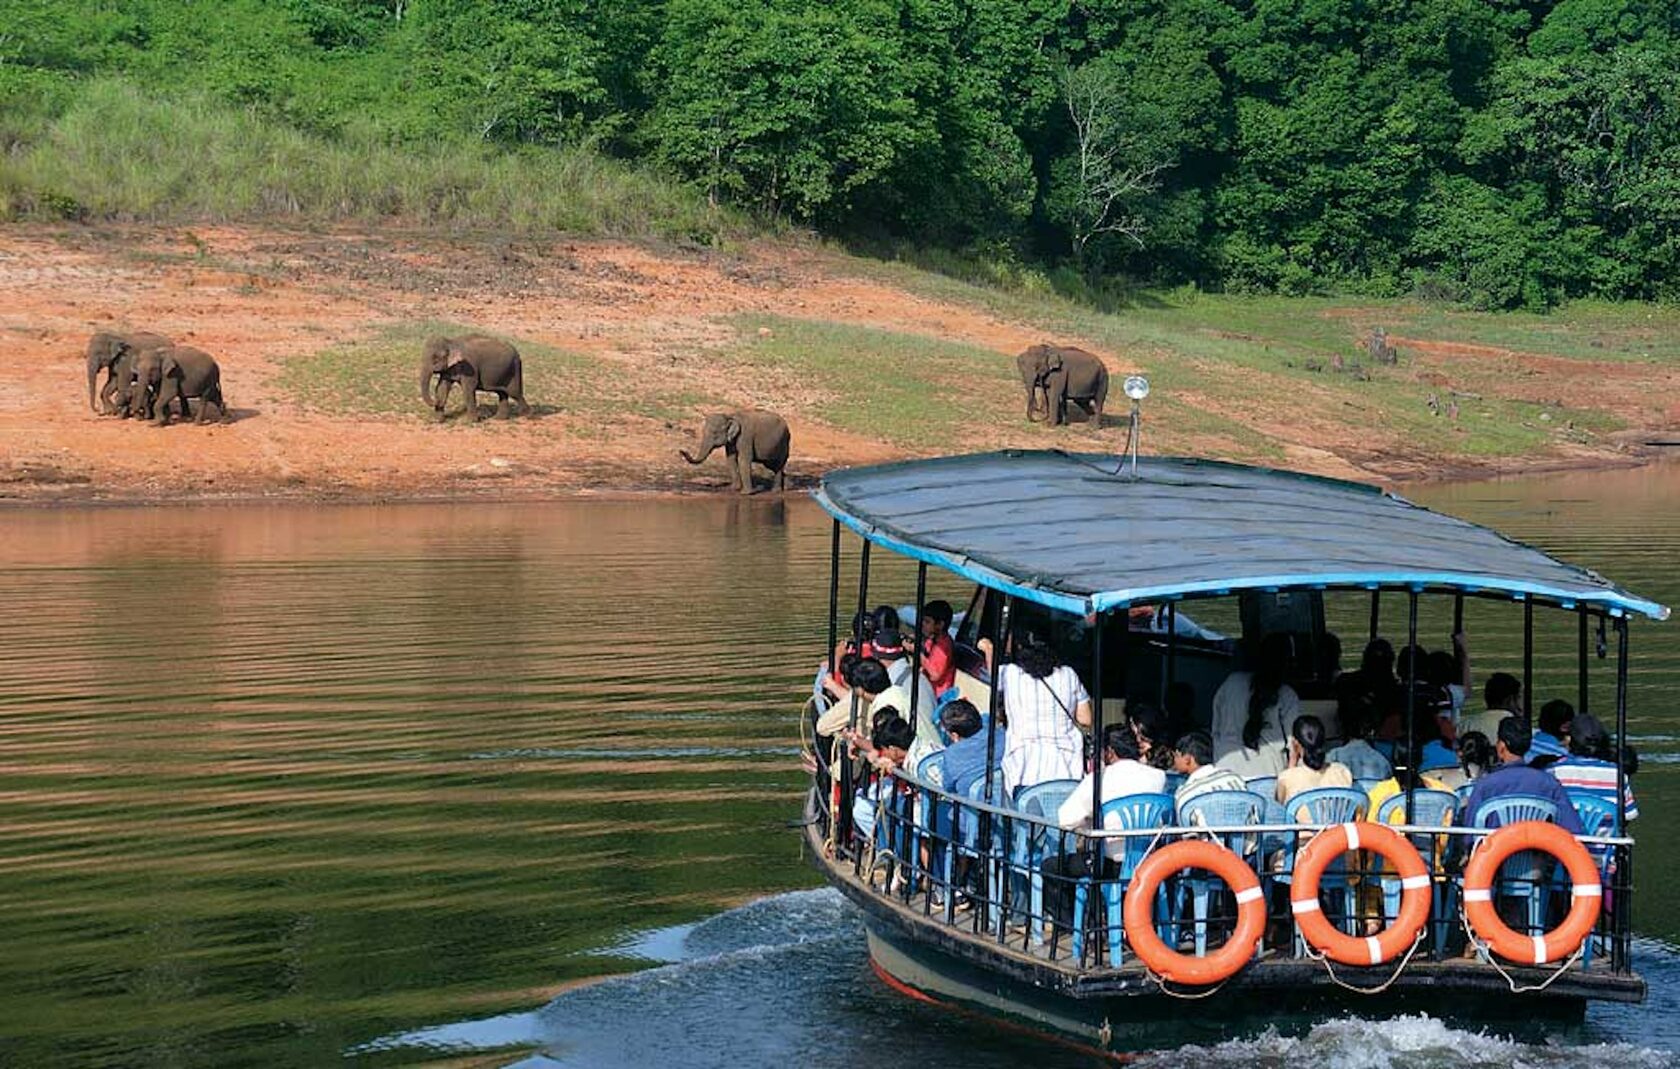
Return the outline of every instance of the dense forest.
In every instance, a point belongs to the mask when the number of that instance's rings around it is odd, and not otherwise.
[[[1680,5],[1670,0],[58,0],[0,0],[0,214],[155,218],[183,214],[382,214],[588,228],[601,212],[668,214],[668,231],[708,237],[711,216],[787,221],[850,241],[947,249],[982,258],[1035,261],[1091,278],[1118,277],[1231,290],[1419,294],[1491,307],[1544,307],[1575,296],[1674,300],[1680,290]]]

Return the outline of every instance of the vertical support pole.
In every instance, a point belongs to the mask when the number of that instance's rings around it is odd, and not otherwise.
[[[912,674],[910,680],[910,721],[913,726],[917,724],[918,704],[921,676],[922,646],[923,642],[921,632],[925,602],[927,567],[926,562],[919,562],[917,573],[916,602],[916,617],[914,627],[912,658]]]
[[[1368,640],[1374,640],[1379,637],[1380,621],[1380,601],[1381,593],[1380,589],[1372,589],[1371,594]]]
[[[1588,613],[1584,606],[1578,609],[1577,648],[1578,694],[1577,713],[1586,714],[1589,710],[1589,626]]]
[[[1533,688],[1533,599],[1525,596],[1524,605],[1524,638],[1523,661],[1523,711],[1532,726]]]
[[[1104,726],[1103,696],[1104,616],[1097,612],[1092,630],[1091,691],[1093,702],[1092,746],[1093,760],[1093,795],[1091,825],[1094,832],[1101,829],[1103,759],[1102,742]],[[1101,906],[1102,896],[1095,891],[1100,884],[1103,854],[1103,840],[1096,838],[1088,839],[1089,851],[1088,861],[1093,889],[1088,902],[1095,906],[1095,914],[1106,918],[1106,909]],[[1090,948],[1092,960],[1097,960],[1099,943],[1106,947],[1106,939],[1098,939],[1093,931],[1084,942]],[[1086,918],[1075,917],[1073,923],[1082,927]],[[1126,616],[1122,609],[1121,618],[1124,627]]]
[[[992,804],[994,783],[1001,770],[997,768],[996,735],[1001,716],[999,699],[1001,671],[1005,639],[1008,633],[1013,597],[1005,595],[995,619],[992,640],[993,645],[989,687],[989,706],[987,722],[987,755],[983,801]],[[997,910],[998,936],[1001,941],[1006,919],[1004,891],[1009,879],[1003,871],[1002,859],[990,857],[993,848],[992,817],[990,810],[982,810],[979,816],[978,854],[986,858],[987,889],[986,896],[988,908]],[[983,910],[976,910],[977,926]],[[1004,832],[1007,839],[1011,830],[1006,825]],[[988,591],[988,598],[997,595],[997,591]]]
[[[1170,691],[1176,682],[1176,664],[1177,642],[1176,617],[1176,602],[1169,602],[1167,606],[1167,624],[1168,630],[1166,668],[1165,673],[1166,691]],[[1164,706],[1166,695],[1165,691],[1162,696]]]
[[[1406,733],[1407,749],[1406,762],[1411,774],[1408,781],[1405,811],[1405,822],[1410,825],[1413,817],[1413,803],[1418,777],[1418,757],[1416,745],[1416,719],[1415,714],[1417,673],[1419,668],[1417,652],[1418,609],[1419,594],[1415,588],[1409,592],[1408,607],[1408,646],[1410,650],[1408,661],[1406,708]]]
[[[832,523],[830,554],[828,636],[826,660],[828,665],[828,673],[832,676],[837,670],[837,663],[834,652],[838,644],[838,604],[840,580],[841,523],[836,518]]]
[[[863,617],[867,610],[867,602],[871,551],[872,545],[866,538],[862,544],[856,615],[854,619],[854,641],[861,654],[863,644]],[[860,698],[855,688],[851,688],[850,728],[855,731],[858,727]]]
[[[1624,823],[1624,809],[1626,786],[1626,769],[1623,754],[1628,730],[1629,628],[1628,619],[1625,615],[1617,618],[1615,626],[1617,635],[1617,676],[1615,758],[1617,769],[1617,797],[1615,834],[1621,834]]]
[[[1463,593],[1455,594],[1454,600],[1453,621],[1452,632],[1455,634],[1463,631],[1464,609],[1465,600]]]

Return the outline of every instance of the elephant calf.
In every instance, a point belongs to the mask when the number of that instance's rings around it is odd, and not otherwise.
[[[510,397],[518,405],[521,416],[531,412],[523,393],[522,359],[515,347],[499,339],[479,334],[454,337],[432,337],[423,347],[420,375],[422,399],[434,408],[437,419],[442,420],[451,385],[461,385],[466,404],[465,412],[469,422],[478,420],[477,391],[493,392],[498,396],[497,416],[507,418]],[[431,387],[433,379],[438,380],[438,391],[434,400]]]
[[[184,417],[188,411],[188,398],[198,398],[200,403],[196,423],[203,424],[210,404],[216,404],[219,421],[227,421],[227,407],[221,390],[219,366],[209,354],[189,346],[172,346],[142,353],[135,362],[135,376],[131,391],[130,409],[143,417],[155,410],[154,425],[165,426],[170,420],[169,403],[179,400]]]
[[[90,407],[95,413],[128,416],[135,359],[139,354],[172,346],[173,340],[152,332],[136,331],[132,332],[98,332],[91,337],[86,349],[87,387]],[[96,378],[102,369],[108,374],[95,400]]]
[[[789,453],[790,434],[787,424],[778,414],[765,410],[754,409],[709,415],[702,426],[693,455],[687,450],[679,450],[680,455],[691,464],[699,464],[721,445],[730,461],[731,487],[743,494],[754,493],[752,466],[756,462],[772,472],[774,490],[785,490],[785,467]]]

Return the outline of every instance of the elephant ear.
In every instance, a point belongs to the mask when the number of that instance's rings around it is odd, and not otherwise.
[[[173,376],[178,372],[179,366],[177,359],[171,354],[162,357],[160,364],[160,375],[163,377]]]
[[[1050,371],[1058,371],[1063,369],[1064,365],[1063,353],[1057,349],[1048,349],[1046,353],[1046,368]]]
[[[738,441],[741,434],[742,428],[740,420],[730,417],[725,419],[724,434],[725,441],[732,444]]]

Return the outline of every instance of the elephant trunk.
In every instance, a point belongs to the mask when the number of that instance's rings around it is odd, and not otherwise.
[[[1030,422],[1038,421],[1042,418],[1048,418],[1050,413],[1049,387],[1047,383],[1035,382],[1029,391],[1027,417]],[[1042,405],[1039,403],[1042,395]]]
[[[87,382],[88,400],[91,410],[97,414],[100,410],[95,398],[96,381],[99,367],[97,362],[90,359],[88,363],[87,374]]]
[[[698,455],[693,455],[686,449],[679,449],[679,454],[690,464],[697,465],[705,461],[716,448],[716,441],[708,443],[698,443],[697,447],[702,446],[699,450]]]
[[[431,382],[435,374],[429,362],[423,362],[420,377],[420,388],[424,402],[428,405],[434,405],[434,400],[431,390]]]

